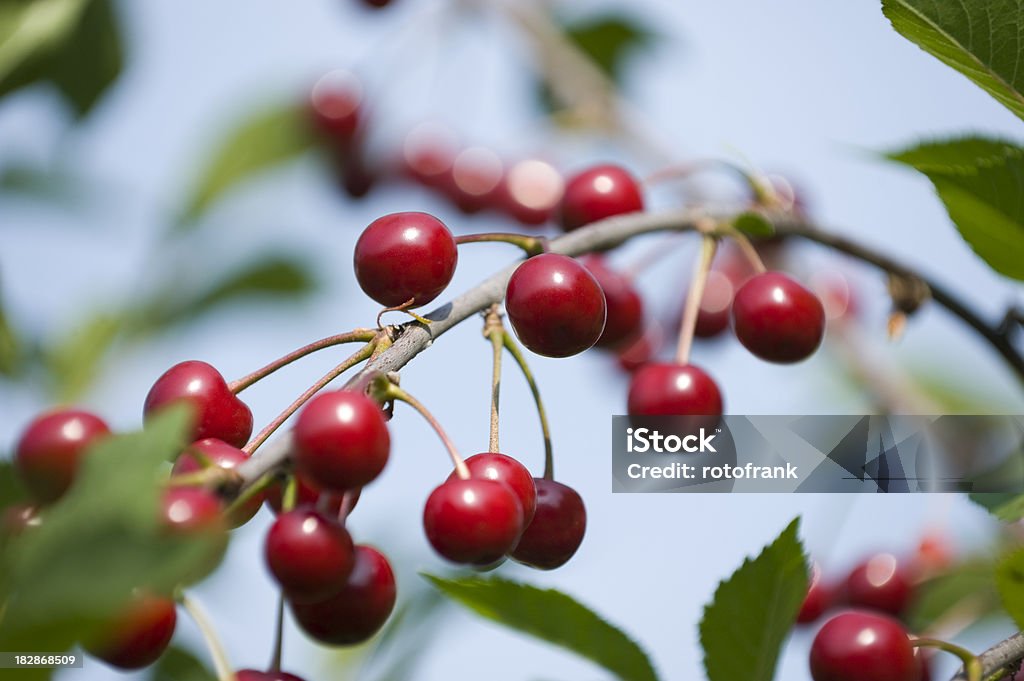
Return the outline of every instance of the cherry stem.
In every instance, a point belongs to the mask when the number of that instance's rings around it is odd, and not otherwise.
[[[282,512],[287,512],[293,510],[297,502],[298,496],[298,481],[297,476],[293,475],[289,477],[282,494]]]
[[[275,634],[272,657],[270,664],[270,671],[277,672],[281,670],[283,643],[284,607],[285,601],[283,593],[279,593],[276,613]]]
[[[734,241],[757,274],[762,274],[766,272],[767,268],[763,260],[751,241],[747,236],[735,228],[731,228],[728,233]]]
[[[680,328],[676,356],[676,363],[683,365],[688,364],[699,311],[703,296],[706,283],[717,248],[717,239],[713,236],[706,234],[702,236],[700,252],[686,300]]]
[[[343,525],[346,523],[347,519],[353,508],[355,496],[355,491],[349,490],[343,494],[341,503],[338,512],[338,521]]]
[[[276,360],[248,375],[229,384],[229,389],[232,393],[237,394],[266,377],[297,360],[323,349],[351,342],[369,342],[375,337],[376,331],[369,329],[360,328],[352,331],[327,337],[302,347]]]
[[[243,506],[253,497],[268,488],[274,481],[274,474],[265,474],[250,486],[243,488],[236,498],[234,498],[225,510],[224,515],[229,517],[236,512]]]
[[[411,308],[415,306],[416,302],[414,297],[399,305],[383,308],[377,315],[376,321],[378,328],[384,328],[381,322],[383,315],[389,312],[403,312],[422,324],[429,325],[431,320],[411,311]]]
[[[385,376],[380,375],[374,383],[372,390],[374,395],[381,401],[394,400],[402,401],[414,408],[429,424],[443,443],[452,461],[459,478],[464,480],[470,478],[470,471],[459,454],[454,444],[434,416],[414,397],[398,386]]]
[[[506,331],[502,335],[503,345],[515,360],[528,384],[535,403],[543,435],[545,454],[545,461],[543,477],[548,480],[554,480],[554,462],[552,442],[548,420],[538,386],[523,354],[510,333]]]
[[[548,240],[544,237],[537,237],[514,233],[486,233],[466,235],[455,237],[455,243],[459,245],[473,243],[496,242],[507,243],[518,246],[530,257],[547,252],[548,248]]]
[[[224,647],[218,636],[216,631],[206,613],[197,600],[181,592],[179,602],[193,620],[204,639],[210,652],[216,673],[219,681],[237,681],[236,676],[230,663]]]
[[[919,638],[910,640],[913,647],[934,648],[953,654],[960,658],[963,662],[966,675],[967,681],[982,681],[983,668],[980,660],[974,653],[960,646],[942,640],[927,638]]]
[[[251,455],[286,421],[302,406],[315,395],[344,372],[359,363],[370,358],[377,344],[377,336],[369,342],[365,346],[328,372],[304,392],[271,422],[258,433],[242,450]]]
[[[701,171],[708,169],[719,168],[734,172],[744,180],[753,193],[756,201],[763,205],[772,205],[774,198],[774,190],[753,172],[737,163],[725,159],[713,158],[703,158],[684,163],[668,166],[653,173],[644,179],[645,184],[651,185],[678,178],[685,179]]]
[[[503,351],[503,340],[505,332],[497,305],[493,305],[486,313],[484,331],[484,336],[491,341],[493,352],[493,363],[491,389],[489,452],[499,452],[499,406],[501,375],[501,367]]]

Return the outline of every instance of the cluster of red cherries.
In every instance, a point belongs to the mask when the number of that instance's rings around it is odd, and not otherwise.
[[[913,601],[916,585],[922,580],[949,566],[953,556],[944,540],[936,536],[925,536],[912,560],[902,559],[887,553],[877,554],[856,566],[842,582],[832,583],[825,579],[817,565],[813,566],[810,587],[797,618],[798,625],[812,625],[830,610],[842,610],[829,618],[816,634],[810,652],[810,669],[814,681],[926,681],[930,680],[928,649],[913,647],[913,639],[901,621]]]

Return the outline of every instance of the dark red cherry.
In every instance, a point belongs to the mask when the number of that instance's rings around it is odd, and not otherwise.
[[[483,147],[470,147],[457,154],[451,168],[450,197],[457,207],[466,214],[474,214],[484,209],[498,207],[501,187],[504,174],[504,167],[500,157],[493,150]]]
[[[523,513],[523,525],[528,524],[532,518],[536,507],[536,489],[534,480],[527,468],[514,458],[500,453],[489,452],[474,455],[464,460],[472,478],[488,479],[497,481],[509,487],[515,494],[520,503]],[[452,481],[457,479],[457,472],[453,471],[447,480]]]
[[[845,586],[845,599],[851,606],[883,612],[896,616],[902,614],[909,602],[913,592],[912,579],[907,569],[892,554],[878,554],[853,569],[847,579]]]
[[[819,566],[816,563],[812,565],[810,582],[808,591],[797,617],[797,623],[802,624],[812,623],[821,617],[833,604],[833,590],[825,583]]]
[[[315,602],[329,598],[339,593],[345,585],[355,561],[354,547],[350,535],[340,523],[314,509],[306,507],[283,513],[277,517],[266,536],[264,555],[269,570],[292,602]]]
[[[732,309],[733,327],[737,337],[748,350],[761,359],[778,363],[792,363],[807,359],[819,346],[824,336],[825,314],[822,303],[813,293],[791,278],[781,272],[766,272],[753,277],[743,284],[735,294]]]
[[[78,410],[66,409],[43,414],[30,423],[19,439],[14,457],[14,465],[20,477],[34,498],[42,503],[50,503],[61,497],[71,485],[80,466],[82,456],[90,446],[111,432],[103,421],[93,414]]]
[[[475,478],[464,480],[456,478],[443,483],[432,492],[425,505],[423,519],[426,535],[432,546],[441,556],[455,563],[486,565],[497,561],[514,547],[523,529],[523,510],[515,492],[509,487],[495,480]]]
[[[246,452],[221,440],[208,438],[193,443],[178,457],[172,469],[172,476],[189,474],[199,472],[207,465],[215,466],[223,469],[232,470],[250,457]],[[264,499],[264,493],[256,493],[243,505],[238,508],[228,520],[231,527],[236,528],[249,521],[258,511]]]
[[[664,333],[660,325],[656,323],[649,323],[642,334],[638,337],[617,350],[617,362],[622,370],[631,373],[654,360],[664,343]]]
[[[859,611],[849,611],[835,616],[822,627],[813,641],[810,654],[810,668],[813,681],[919,681],[920,665],[907,633],[899,622],[887,616]]]
[[[458,258],[457,248],[452,234],[441,221],[428,214],[419,212],[403,212],[384,216],[371,223],[363,232],[356,244],[354,258],[355,274],[363,291],[382,306],[393,307],[414,300],[414,306],[421,306],[434,300],[450,282],[454,274]]]
[[[167,530],[175,534],[190,534],[203,532],[218,533],[226,531],[226,523],[222,514],[224,509],[220,501],[212,492],[200,487],[172,486],[165,490],[162,499],[161,522]]]
[[[237,447],[243,447],[252,433],[253,419],[251,410],[235,395],[231,392],[223,376],[210,364],[200,361],[187,361],[174,365],[158,378],[147,395],[144,408],[144,415],[147,419],[168,404],[185,403],[193,408],[193,427],[189,435],[191,442],[214,437]]]
[[[631,278],[611,268],[602,256],[590,255],[580,260],[595,278],[603,291],[606,303],[606,321],[604,329],[595,346],[614,349],[624,345],[637,338],[643,332],[644,310],[643,300],[633,283]]]
[[[167,647],[175,630],[176,620],[175,604],[172,599],[144,594],[138,595],[85,645],[86,650],[92,655],[116,667],[127,670],[144,668],[156,661]]]
[[[270,671],[264,672],[246,669],[235,672],[236,681],[304,681],[301,677],[281,671]]]
[[[731,307],[735,290],[732,280],[723,272],[716,270],[711,270],[708,274],[704,292],[700,303],[694,332],[695,336],[702,338],[712,338],[718,336],[729,327]]]
[[[633,374],[628,393],[627,409],[629,414],[635,416],[689,415],[710,417],[694,425],[700,427],[711,427],[718,422],[723,412],[723,400],[715,381],[703,370],[692,364],[683,365],[671,363],[652,363],[642,367]]]
[[[363,393],[344,390],[319,394],[306,405],[297,418],[293,434],[295,464],[299,473],[315,485],[327,490],[338,492],[361,488],[375,479],[383,470],[388,460],[390,448],[390,439],[384,416],[379,405]]]
[[[360,545],[355,547],[355,563],[344,589],[333,598],[316,603],[305,604],[291,603],[292,612],[301,628],[314,639],[328,645],[354,645],[368,640],[384,625],[393,610],[396,598],[396,585],[394,573],[387,559],[378,551],[372,547]]]
[[[297,489],[295,507],[308,506],[315,506],[320,507],[320,498],[325,493],[328,497],[325,507],[321,507],[329,515],[336,516],[339,512],[344,499],[345,493],[325,492],[308,479],[302,476],[297,476]],[[266,495],[267,501],[275,514],[279,514],[283,507],[284,484],[278,483],[268,488]],[[359,489],[346,492],[353,495],[349,511],[355,508],[360,496]]]
[[[551,480],[536,478],[535,482],[537,493],[536,511],[532,520],[523,532],[518,544],[510,554],[515,561],[540,569],[549,570],[563,566],[575,553],[582,542],[586,527],[586,513],[582,498],[573,488]]]
[[[547,162],[536,159],[529,159],[513,164],[506,173],[501,192],[503,210],[519,222],[528,226],[542,225],[550,220],[564,193],[564,181],[560,172]]]
[[[313,88],[310,99],[310,111],[314,125],[318,131],[331,141],[344,145],[354,138],[360,123],[360,111],[362,99],[362,88],[360,82],[350,73],[343,71],[333,71],[322,77]]]
[[[607,164],[592,167],[579,173],[567,181],[560,206],[560,219],[563,229],[570,231],[599,220],[621,214],[641,211],[644,207],[643,197],[637,180],[626,170],[620,166]]]
[[[505,304],[510,323],[522,344],[535,353],[552,357],[567,357],[581,352],[596,344],[604,329],[606,316],[605,298],[599,283],[587,269],[574,259],[559,254],[547,253],[525,260],[511,276],[506,289]]]

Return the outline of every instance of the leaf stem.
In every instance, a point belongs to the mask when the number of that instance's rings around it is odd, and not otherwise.
[[[499,440],[499,404],[501,380],[501,369],[503,350],[503,339],[505,333],[497,303],[488,310],[485,317],[484,336],[490,340],[493,352],[492,371],[490,416],[489,451],[496,453],[500,451]]]
[[[975,654],[968,650],[962,647],[952,643],[936,639],[926,638],[911,639],[911,644],[913,647],[932,648],[938,649],[955,655],[963,661],[967,681],[982,681],[983,670],[981,662]]]
[[[548,250],[548,240],[544,237],[530,236],[518,233],[499,233],[495,232],[456,236],[454,242],[458,245],[473,243],[498,242],[512,244],[522,249],[528,257],[544,253]]]
[[[676,356],[676,362],[683,365],[688,364],[698,316],[708,275],[717,249],[717,238],[708,234],[703,234],[700,252],[686,300],[680,328]]]
[[[180,603],[193,620],[200,631],[209,649],[216,673],[219,681],[237,681],[236,677],[225,650],[212,623],[199,602],[192,597],[181,592],[179,599]]]
[[[237,394],[271,374],[297,360],[323,349],[350,342],[370,342],[377,333],[372,329],[359,328],[352,331],[327,337],[304,346],[229,384],[229,389],[232,393]]]
[[[554,462],[552,442],[549,424],[538,386],[523,354],[510,333],[505,331],[502,336],[504,346],[515,360],[528,384],[535,403],[541,427],[544,442],[545,460],[543,477],[548,480],[554,480]]]

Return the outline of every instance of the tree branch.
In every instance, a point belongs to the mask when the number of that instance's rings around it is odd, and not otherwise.
[[[413,320],[401,326],[393,345],[374,357],[346,385],[366,384],[369,376],[378,372],[397,372],[439,337],[463,321],[502,300],[508,279],[519,265],[517,261],[451,301],[425,315],[430,325]],[[987,322],[967,304],[950,291],[911,268],[881,253],[809,224],[793,220],[791,216],[781,216],[775,224],[778,235],[797,237],[823,244],[888,272],[921,281],[927,286],[934,301],[964,321],[1000,353],[1024,385],[1024,358],[997,328]],[[550,251],[572,256],[610,248],[639,235],[663,231],[707,231],[704,226],[709,219],[729,224],[724,216],[710,216],[703,210],[690,209],[656,213],[636,213],[605,219],[551,240]],[[247,485],[280,466],[289,454],[289,438],[285,436],[267,445],[262,451],[237,468]]]
[[[986,679],[1004,668],[1012,667],[1024,659],[1024,634],[1018,633],[998,643],[978,656],[982,669],[982,678]],[[954,677],[952,681],[967,681],[967,675],[962,671]]]

